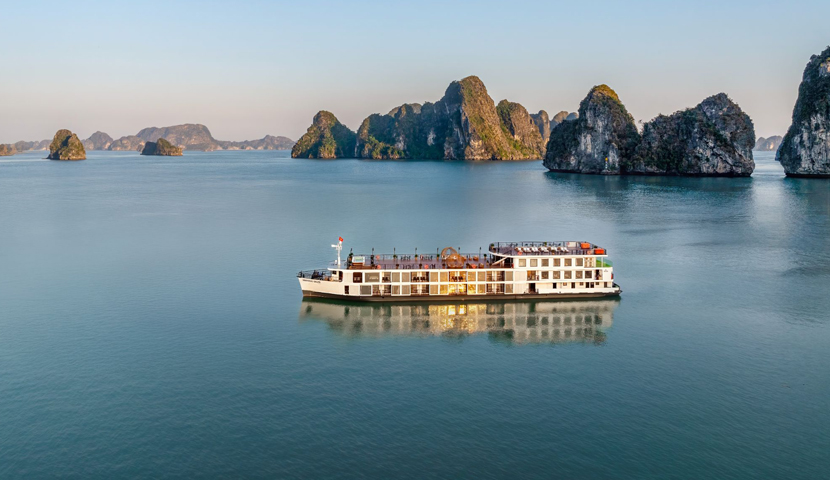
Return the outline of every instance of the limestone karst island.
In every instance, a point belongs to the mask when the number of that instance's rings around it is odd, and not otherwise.
[[[172,144],[164,138],[160,138],[155,142],[146,142],[141,152],[141,155],[170,156],[183,156],[182,148]]]
[[[86,153],[82,143],[75,134],[68,130],[64,129],[57,131],[52,142],[49,147],[50,152],[47,158],[53,160],[82,160],[86,159]]]

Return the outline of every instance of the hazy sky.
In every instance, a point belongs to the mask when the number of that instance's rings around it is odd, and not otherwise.
[[[530,112],[574,110],[593,84],[608,83],[638,121],[698,104],[707,96],[724,90],[753,118],[758,136],[783,134],[788,126],[803,69],[810,56],[830,45],[830,1],[663,1],[577,2],[476,1],[234,2],[56,2],[0,0],[0,143],[50,138],[58,128],[69,128],[85,138],[97,129],[116,137],[136,133],[140,128],[192,122],[206,124],[217,139],[232,140],[260,138],[266,134],[300,137],[318,110],[328,109],[353,130],[369,113],[385,112],[404,102],[438,101],[450,81],[474,74],[482,78],[495,102],[505,98],[522,103]]]

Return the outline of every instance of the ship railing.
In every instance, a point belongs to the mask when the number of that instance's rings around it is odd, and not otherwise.
[[[327,281],[338,281],[338,277],[333,275],[331,272],[326,269],[318,269],[316,270],[311,270],[301,271],[297,274],[298,278]]]
[[[560,242],[498,242],[490,244],[489,251],[498,255],[590,255],[597,254],[596,249],[604,252],[599,255],[605,255],[604,250],[600,247],[589,242],[573,241],[562,241]],[[589,248],[582,248],[582,244],[588,244]]]

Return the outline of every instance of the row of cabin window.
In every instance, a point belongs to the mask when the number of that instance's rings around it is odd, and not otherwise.
[[[353,275],[352,283],[391,283],[428,282],[434,283],[443,282],[465,282],[469,281],[490,282],[494,282],[513,281],[513,272],[509,271],[483,271],[475,272],[453,271],[432,272],[422,271],[417,271],[413,272],[354,272]]]
[[[425,284],[397,285],[359,285],[360,295],[454,295],[477,294],[510,294],[514,293],[514,286],[510,284],[455,284],[447,285]],[[553,284],[553,288],[567,289],[590,288],[611,288],[611,282],[561,282]],[[344,294],[350,294],[350,287],[346,285]]]
[[[595,265],[597,258],[593,257],[578,257],[576,258],[569,258],[537,259],[533,258],[529,259],[518,259],[518,266],[521,267],[547,267],[551,266],[551,259],[552,261],[552,266],[555,267],[566,266],[564,267],[577,266],[581,267],[583,266],[593,268]]]
[[[494,282],[513,281],[513,272],[493,271],[467,272],[462,271],[438,272],[353,272],[353,283],[391,283],[428,282],[432,283],[469,282]],[[594,279],[594,272],[590,270],[555,271],[528,271],[526,280],[533,281],[552,279]],[[601,279],[601,273],[595,277]]]

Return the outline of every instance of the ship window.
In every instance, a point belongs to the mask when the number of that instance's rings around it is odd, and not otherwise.
[[[371,295],[372,293],[372,286],[370,285],[361,285],[360,290],[360,294],[363,295]]]
[[[432,295],[437,295],[439,287],[438,284],[431,284],[429,287],[429,293]]]
[[[553,271],[552,274],[552,278],[555,279],[560,279],[560,271]]]
[[[349,295],[349,287],[347,284],[344,288],[344,293],[347,295]]]
[[[580,271],[576,271],[575,274],[576,274],[574,278],[581,279],[583,275],[581,274],[584,272]]]
[[[358,272],[353,274],[353,283],[362,283],[362,273]]]
[[[498,280],[502,280],[502,279],[506,281],[511,282],[513,281],[513,274],[512,270],[507,272],[502,272],[505,273],[502,277],[501,273],[498,277]]]
[[[526,260],[524,259],[519,259],[518,262],[518,266],[521,267],[525,267],[526,265]]]
[[[365,282],[368,283],[376,283],[380,281],[380,274],[376,272],[369,272],[365,273]]]
[[[590,271],[586,271],[585,274],[585,278],[592,278],[592,272]]]
[[[484,282],[486,277],[486,273],[484,271],[481,271],[477,272],[477,277],[479,282]],[[480,293],[482,293],[481,291]]]
[[[571,279],[572,277],[572,272],[570,271],[565,271],[564,274],[564,278],[567,279]]]
[[[576,266],[583,266],[583,259],[581,258],[577,258],[576,260],[575,258]]]
[[[391,277],[390,272],[383,272],[382,275],[382,282],[385,283],[391,283]]]
[[[409,272],[402,272],[401,275],[401,281],[404,283],[409,283],[411,280],[411,273]]]
[[[401,279],[401,274],[398,272],[393,272],[392,275],[392,282],[397,283],[399,283]]]
[[[448,272],[444,271],[445,272],[441,272],[440,276],[441,280],[439,281],[444,282],[448,282],[449,280],[449,276]]]
[[[541,278],[544,279],[548,279],[549,277],[549,272],[547,271],[542,271],[541,274]]]
[[[440,285],[440,294],[443,295],[448,295],[448,285]]]
[[[572,259],[568,258],[564,260],[564,266],[572,266]]]
[[[537,267],[538,265],[538,260],[536,259],[530,259],[530,267]]]
[[[428,280],[432,283],[437,283],[439,280],[439,272],[430,272],[429,277],[430,275],[430,280]]]
[[[549,259],[542,259],[541,262],[541,266],[544,267],[548,267],[549,265]]]
[[[561,266],[561,260],[557,258],[553,260],[553,265],[554,267],[558,267]]]
[[[392,294],[394,295],[398,295],[400,294],[401,286],[399,285],[393,285],[392,288]]]
[[[510,283],[504,285],[504,293],[508,293],[509,294],[513,293],[513,284],[508,284]]]
[[[402,285],[401,288],[401,294],[404,295],[410,295],[411,291],[411,289],[410,285],[406,284],[408,285]]]

